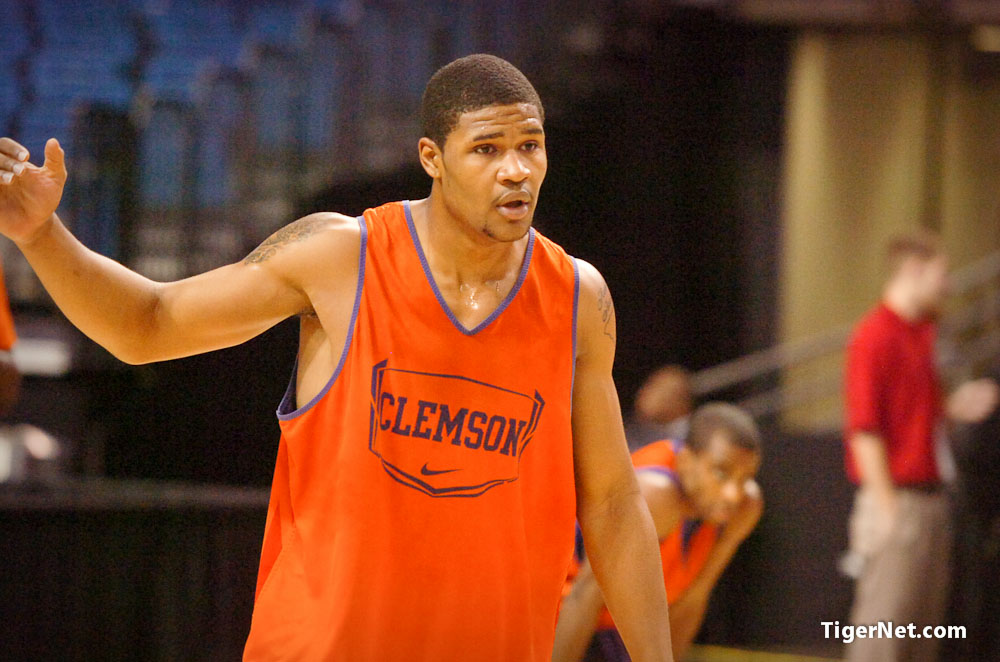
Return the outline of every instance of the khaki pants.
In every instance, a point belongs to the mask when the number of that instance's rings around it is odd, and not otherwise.
[[[950,551],[952,539],[948,500],[944,492],[926,492],[904,488],[899,490],[899,510],[894,524],[888,532],[879,526],[879,514],[871,494],[863,490],[857,492],[849,524],[851,552],[864,560],[855,587],[855,596],[850,618],[852,625],[871,625],[892,621],[893,627],[915,623],[920,633],[925,625],[944,625],[949,584]],[[845,647],[845,659],[849,662],[891,662],[932,661],[937,659],[941,641],[930,638],[893,638],[856,639]]]

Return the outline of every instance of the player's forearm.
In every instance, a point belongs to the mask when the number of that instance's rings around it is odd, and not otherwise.
[[[860,431],[853,434],[850,441],[854,457],[857,464],[863,486],[874,491],[880,498],[891,499],[895,489],[889,468],[887,455],[884,442],[881,437],[873,433]]]
[[[583,657],[597,625],[603,604],[603,596],[589,565],[585,563],[574,580],[571,592],[562,602],[556,629],[552,658],[552,662],[579,662]]]
[[[759,497],[748,497],[734,516],[723,528],[707,557],[704,564],[682,597],[690,595],[695,598],[696,602],[707,603],[709,595],[741,545],[755,528],[760,519],[763,509],[763,500]]]
[[[676,659],[682,658],[693,641],[703,621],[711,593],[742,540],[742,536],[726,536],[725,530],[713,547],[705,564],[687,589],[670,607],[670,623],[673,652]]]
[[[675,659],[682,659],[692,643],[703,621],[708,603],[708,595],[697,591],[688,591],[670,606],[670,625],[672,649]]]
[[[17,244],[38,276],[43,286],[66,317],[85,334],[123,361],[135,363],[143,362],[145,354],[143,350],[157,308],[157,284],[115,262],[88,249],[67,230],[54,213],[49,222],[28,241]]]
[[[612,497],[591,513],[581,513],[580,520],[589,560],[600,585],[607,605],[634,662],[660,662],[672,660],[668,613],[661,562],[653,522],[643,499],[637,490]]]

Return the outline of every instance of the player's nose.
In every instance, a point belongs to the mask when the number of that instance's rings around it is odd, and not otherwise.
[[[518,183],[525,181],[531,175],[531,169],[519,154],[515,151],[508,151],[503,158],[498,173],[498,177],[503,181]]]

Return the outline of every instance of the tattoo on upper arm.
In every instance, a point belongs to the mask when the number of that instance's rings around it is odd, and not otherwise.
[[[306,217],[293,222],[274,233],[263,242],[244,259],[244,264],[250,264],[263,262],[274,256],[280,249],[289,244],[303,240],[316,233],[316,231],[325,225],[326,220],[318,218]]]
[[[600,293],[598,303],[602,318],[604,334],[613,341],[615,340],[615,316],[613,302],[606,284],[603,284]]]

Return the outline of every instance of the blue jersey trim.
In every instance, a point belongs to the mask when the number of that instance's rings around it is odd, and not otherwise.
[[[689,556],[691,543],[695,535],[701,527],[703,522],[700,520],[686,520],[682,523],[681,538],[681,549],[683,558],[686,560]]]
[[[636,468],[636,472],[653,472],[662,474],[666,476],[677,485],[678,489],[683,493],[679,479],[675,471],[667,467],[656,465],[650,465],[646,466],[643,466]]]
[[[574,555],[577,561],[581,563],[585,560],[586,556],[585,547],[582,531],[578,522],[575,526],[574,547]]]
[[[535,232],[533,228],[529,228],[529,236],[528,243],[519,275],[511,291],[492,314],[471,330],[465,327],[456,317],[445,301],[432,274],[413,222],[409,201],[404,201],[404,211],[409,231],[423,269],[426,278],[440,306],[454,326],[465,335],[472,336],[488,326],[506,309],[519,291],[527,275],[533,251]]]
[[[296,418],[309,410],[325,396],[337,379],[343,368],[352,343],[355,328],[360,308],[360,304],[365,276],[367,237],[367,227],[364,215],[357,217],[361,234],[358,279],[352,313],[345,342],[337,365],[332,375],[323,388],[314,398],[300,408],[295,409],[298,362],[296,358],[289,384],[276,412],[277,418],[282,421]]]

